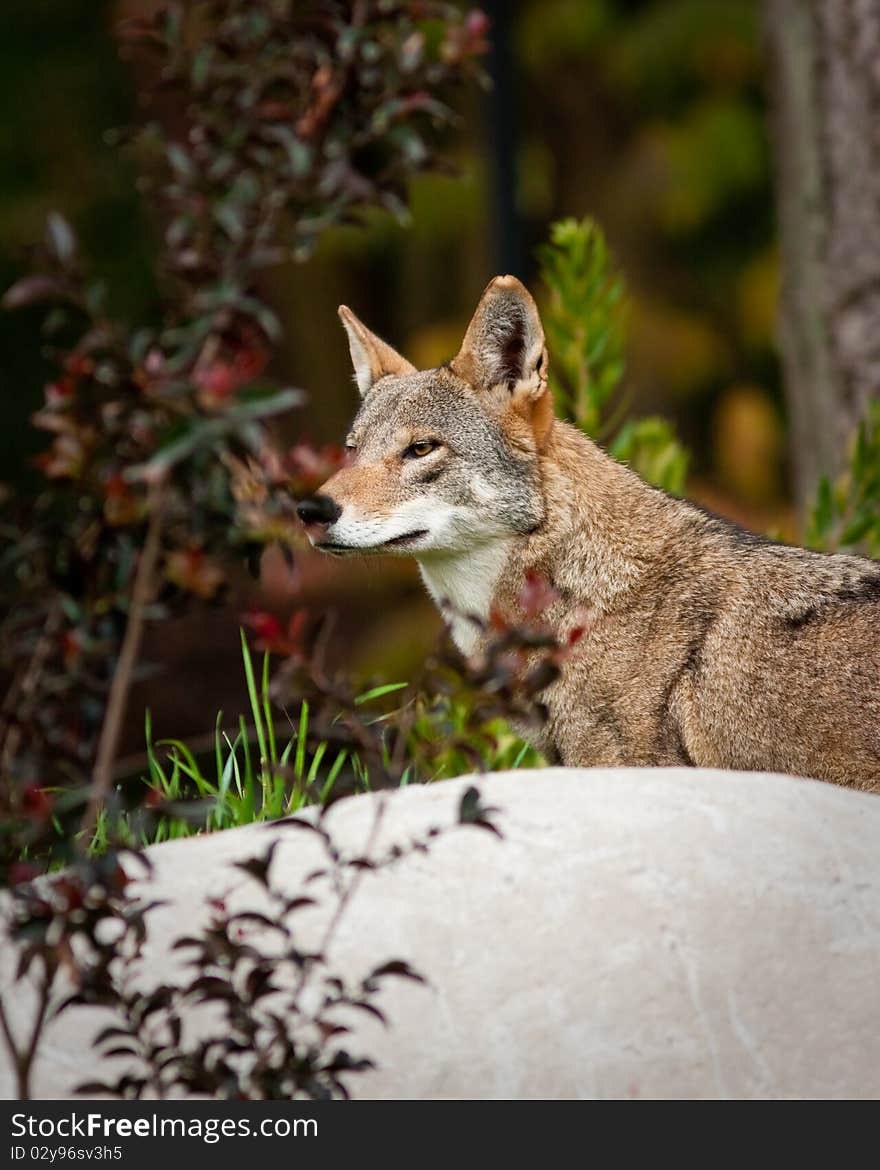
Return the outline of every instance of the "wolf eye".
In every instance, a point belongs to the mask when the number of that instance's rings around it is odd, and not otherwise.
[[[439,443],[434,440],[419,440],[410,444],[404,453],[404,457],[412,457],[419,458],[427,455],[438,447]]]

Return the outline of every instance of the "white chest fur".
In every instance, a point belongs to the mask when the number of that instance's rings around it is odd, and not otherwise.
[[[420,570],[427,589],[442,611],[456,645],[463,654],[470,654],[475,650],[481,634],[479,623],[487,621],[496,587],[510,551],[510,540],[500,539],[467,552],[419,559]]]

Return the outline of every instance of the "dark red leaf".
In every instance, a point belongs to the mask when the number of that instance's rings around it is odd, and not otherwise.
[[[44,274],[35,274],[23,278],[15,283],[7,290],[2,299],[2,307],[10,310],[48,301],[65,299],[68,294],[67,287],[60,279]]]

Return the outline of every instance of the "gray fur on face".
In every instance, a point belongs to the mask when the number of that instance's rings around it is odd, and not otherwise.
[[[479,509],[480,531],[485,531],[487,513],[499,528],[518,535],[532,531],[543,519],[538,453],[513,447],[493,410],[464,382],[444,367],[403,377],[384,377],[372,387],[353,423],[349,437],[355,447],[357,464],[378,464],[390,459],[399,459],[408,443],[421,438],[441,441],[443,448],[423,459],[405,459],[400,466],[398,503],[429,494],[452,506]]]

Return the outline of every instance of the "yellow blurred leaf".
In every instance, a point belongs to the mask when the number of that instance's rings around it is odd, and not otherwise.
[[[768,393],[758,385],[738,384],[727,389],[722,396],[715,411],[713,430],[716,463],[720,480],[748,503],[765,503],[776,499],[780,495],[784,436],[782,422]]]
[[[676,396],[686,396],[723,374],[729,366],[729,354],[723,338],[707,319],[659,302],[650,301],[631,294],[630,302],[631,374],[635,384],[660,383]]]
[[[736,290],[736,305],[742,335],[749,345],[755,348],[772,347],[775,339],[780,280],[778,251],[774,248],[770,248],[758,255],[745,266],[739,278]]]
[[[430,369],[453,357],[458,350],[467,325],[466,321],[446,321],[419,330],[411,334],[405,347],[406,356],[419,369]]]

